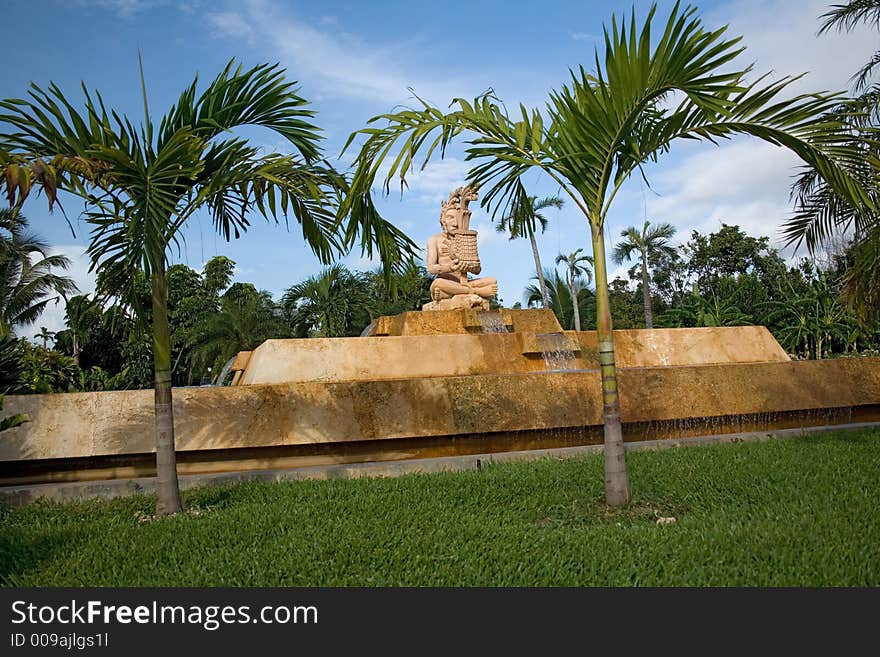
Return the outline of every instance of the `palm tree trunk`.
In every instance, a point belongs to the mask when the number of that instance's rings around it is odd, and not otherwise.
[[[598,346],[603,398],[605,492],[607,504],[611,506],[623,506],[630,502],[630,492],[622,433],[620,405],[614,356],[613,330],[610,308],[604,239],[604,232],[602,226],[591,226],[594,257],[594,265],[596,289]]]
[[[539,253],[533,230],[528,230],[532,250],[536,267],[536,273],[539,283],[544,308],[548,308],[550,307],[548,294],[545,280],[543,274],[543,270],[541,265]]]
[[[653,322],[649,284],[649,279],[647,265],[647,254],[643,252],[642,257],[641,269],[643,288],[643,300],[644,308],[646,329],[653,329]]]
[[[581,325],[580,320],[579,307],[576,290],[575,291],[574,281],[572,280],[569,286],[570,295],[572,300],[573,307],[573,311],[574,329],[577,331],[581,331]]]
[[[157,515],[166,515],[178,512],[181,508],[175,453],[171,379],[171,358],[170,329],[168,321],[167,292],[164,265],[152,275],[153,352],[155,376],[154,396],[155,400],[157,476]]]

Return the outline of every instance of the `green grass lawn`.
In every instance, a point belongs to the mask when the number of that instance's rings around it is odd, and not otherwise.
[[[152,498],[141,496],[109,501],[69,504],[42,503],[3,511],[0,517],[0,578],[5,585],[36,586],[207,586],[570,585],[839,585],[878,586],[880,577],[880,430],[863,430],[753,443],[687,447],[628,455],[634,501],[626,511],[613,511],[603,505],[601,454],[570,460],[501,464],[470,472],[404,476],[399,478],[252,484],[194,490],[186,494],[186,503],[200,512],[145,522],[138,519],[152,511]],[[674,516],[676,524],[657,525],[657,516]]]

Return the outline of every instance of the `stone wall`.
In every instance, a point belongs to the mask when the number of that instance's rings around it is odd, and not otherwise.
[[[531,330],[507,333],[458,333],[352,338],[268,340],[252,352],[247,367],[239,381],[239,385],[279,383],[302,381],[356,381],[511,373],[530,373],[546,371],[548,366],[534,345],[543,334]],[[626,330],[615,331],[616,362],[620,368],[756,362],[786,362],[788,357],[766,328],[759,326],[738,327]],[[596,331],[565,331],[566,340],[575,350],[569,369],[598,369]],[[539,326],[537,319],[528,315],[529,327]],[[406,313],[441,317],[444,313]],[[430,327],[437,331],[447,324]]]
[[[332,382],[306,382],[228,387],[180,388],[173,390],[178,450],[212,450],[440,436],[600,425],[602,404],[598,371],[434,377],[420,379]],[[757,363],[623,369],[619,372],[623,422],[643,422],[687,418],[765,414],[814,409],[870,407],[880,405],[880,358],[858,358],[817,361]],[[129,391],[6,397],[4,413],[27,413],[32,421],[0,434],[0,462],[146,453],[153,452],[153,391]]]

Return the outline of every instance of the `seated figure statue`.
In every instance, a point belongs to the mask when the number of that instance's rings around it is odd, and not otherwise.
[[[423,310],[462,308],[481,308],[488,309],[488,299],[496,295],[498,290],[497,280],[493,277],[469,278],[468,273],[480,274],[480,264],[475,252],[476,236],[475,231],[469,231],[467,224],[471,213],[467,209],[467,202],[477,196],[465,188],[454,191],[450,196],[450,201],[443,204],[440,219],[443,231],[430,237],[427,242],[427,271],[436,276],[430,287],[432,302],[423,306]],[[473,241],[474,259],[464,260],[451,249],[456,236],[467,232]]]

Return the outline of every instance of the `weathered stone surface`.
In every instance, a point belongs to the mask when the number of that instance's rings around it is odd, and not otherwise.
[[[254,350],[239,384],[263,384],[299,381],[354,381],[482,374],[542,372],[549,369],[542,356],[542,349],[554,331],[538,330],[553,327],[541,311],[508,311],[497,315],[511,333],[483,333],[478,312],[409,313],[393,327],[378,327],[406,334],[381,337],[271,340]],[[788,362],[788,357],[765,327],[748,327],[636,330],[615,331],[616,361],[621,368],[744,362]],[[598,367],[597,340],[595,331],[565,331],[560,341],[575,353],[567,369],[594,369]],[[431,316],[438,316],[436,323],[429,320]]]
[[[443,436],[601,425],[602,406],[598,371],[438,377],[402,380],[294,383],[229,387],[181,388],[174,391],[177,448],[182,451]],[[628,423],[651,421],[880,405],[880,358],[624,369],[619,372],[623,420]],[[0,462],[153,452],[153,396],[151,390],[6,397],[4,413],[28,412],[32,421],[0,435]]]
[[[422,311],[437,311],[463,309],[477,309],[487,311],[490,309],[489,301],[475,294],[459,294],[448,298],[430,302],[422,306]]]
[[[468,309],[427,312],[416,311],[406,312],[393,316],[382,316],[377,319],[368,335],[372,337],[383,336],[427,336],[482,333],[485,319],[482,319],[481,311]],[[552,311],[541,309],[505,309],[490,311],[492,321],[500,322],[511,332],[553,333],[563,330]]]

